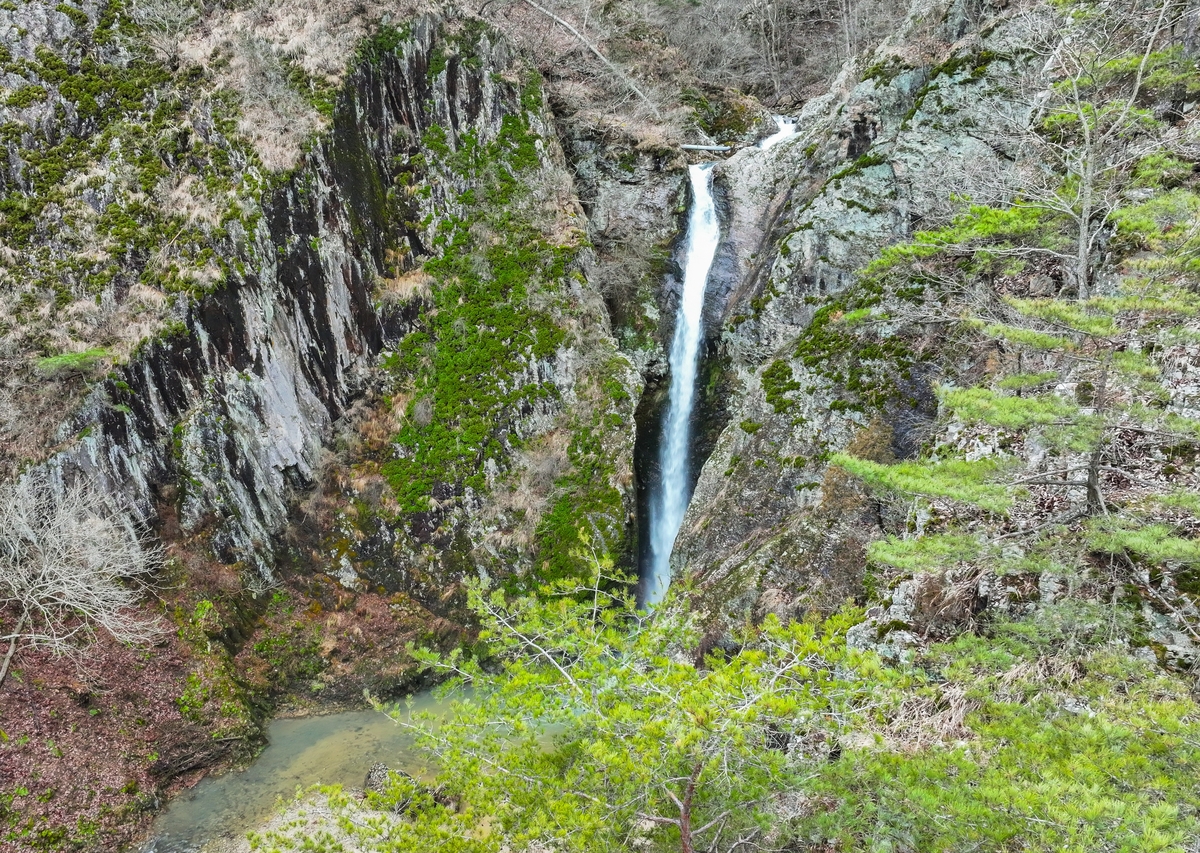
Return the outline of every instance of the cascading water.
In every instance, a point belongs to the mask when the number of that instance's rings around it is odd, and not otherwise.
[[[641,595],[642,605],[654,605],[663,599],[670,584],[670,558],[691,494],[691,425],[696,398],[696,381],[702,337],[702,321],[707,281],[720,239],[720,229],[711,188],[713,164],[691,165],[689,172],[693,199],[685,239],[685,274],[669,359],[671,382],[658,450],[659,477],[656,491],[650,495],[648,512],[649,552],[643,565]],[[776,115],[777,132],[760,141],[758,148],[765,150],[797,134],[796,121]]]
[[[777,133],[763,139],[759,144],[760,149],[765,150],[790,137],[796,135],[797,131],[797,126],[795,120],[782,116],[773,116],[777,126]]]
[[[694,408],[699,350],[702,339],[702,318],[707,280],[720,238],[720,229],[711,188],[712,164],[690,165],[689,173],[693,198],[685,240],[685,274],[669,359],[671,379],[667,409],[659,449],[660,481],[650,507],[650,569],[644,579],[643,604],[652,605],[663,599],[670,582],[670,557],[690,496],[690,424]]]

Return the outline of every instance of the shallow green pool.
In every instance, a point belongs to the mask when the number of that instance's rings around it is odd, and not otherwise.
[[[152,839],[136,849],[144,853],[182,853],[186,851],[219,851],[276,813],[283,802],[292,799],[297,791],[319,783],[361,787],[368,768],[378,760],[416,775],[423,774],[422,758],[414,753],[411,733],[376,711],[355,711],[316,717],[275,720],[266,731],[270,743],[247,769],[207,778],[174,799],[154,822]],[[428,693],[414,697],[413,711],[436,711],[441,704]]]

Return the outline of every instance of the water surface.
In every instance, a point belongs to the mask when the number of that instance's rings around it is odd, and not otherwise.
[[[269,744],[248,768],[202,779],[195,787],[176,796],[154,823],[152,840],[140,847],[141,853],[179,853],[213,850],[270,819],[300,790],[319,783],[361,787],[368,769],[378,761],[420,776],[424,770],[422,757],[414,751],[412,734],[385,715],[375,711],[353,711],[324,716],[274,720],[267,729]],[[442,704],[427,693],[414,697],[413,711],[437,711]]]

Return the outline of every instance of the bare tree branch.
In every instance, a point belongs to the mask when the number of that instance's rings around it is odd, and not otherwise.
[[[548,9],[531,0],[523,0],[528,6],[550,18],[577,38],[592,54],[596,56],[607,69],[635,94],[645,102],[656,118],[661,118],[661,114],[657,106],[637,85],[630,77],[618,68],[609,60],[571,24]]]
[[[1,685],[18,644],[46,648],[56,655],[78,655],[80,645],[93,640],[100,629],[122,642],[143,643],[160,633],[159,621],[130,612],[139,597],[140,587],[159,565],[158,550],[146,547],[136,527],[96,492],[79,484],[56,491],[43,476],[27,475],[20,480],[0,486],[0,614],[9,614],[13,620],[8,630],[0,629],[0,642],[9,641],[9,650],[0,669]]]

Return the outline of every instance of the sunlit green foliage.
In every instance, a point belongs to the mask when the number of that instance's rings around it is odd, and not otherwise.
[[[1081,303],[1077,301],[1058,299],[1006,299],[1006,303],[1024,316],[1044,321],[1053,328],[1061,330],[1067,334],[1074,333],[1090,337],[1111,337],[1119,332],[1116,320],[1111,314],[1100,312],[1100,306],[1089,302]]]
[[[964,389],[944,389],[939,396],[946,412],[952,412],[967,423],[984,423],[1008,429],[1017,430],[1055,423],[1079,414],[1079,405],[1055,395],[1043,395],[1034,397],[1014,396],[998,393],[990,389],[977,387]]]
[[[980,329],[988,336],[1035,349],[1047,351],[1074,349],[1073,341],[1065,337],[1049,334],[1043,331],[1002,323],[987,323],[971,318],[965,322]]]
[[[637,616],[626,602],[602,591],[599,576],[591,589],[560,583],[534,597],[511,598],[474,588],[471,603],[483,622],[488,667],[457,652],[446,658],[417,651],[418,659],[454,674],[450,689],[469,683],[473,690],[457,699],[447,721],[428,727],[420,741],[436,755],[445,791],[460,799],[469,821],[485,819],[495,832],[477,842],[479,850],[543,843],[574,851],[624,850],[630,838],[642,836],[654,848],[681,849],[681,833],[690,833],[697,848],[724,847],[741,834],[759,835],[771,823],[771,794],[798,786],[804,777],[786,750],[799,737],[832,737],[852,723],[879,684],[904,678],[886,675],[878,665],[845,649],[844,634],[854,615],[838,616],[820,627],[809,623],[780,624],[773,617],[741,638],[736,652],[711,654],[700,664],[688,658],[702,636],[695,618],[671,605]]]
[[[71,352],[39,359],[37,363],[38,369],[45,373],[54,374],[74,371],[79,372],[86,372],[92,370],[105,359],[110,357],[111,353],[106,348],[91,348],[81,352]]]
[[[830,461],[862,479],[874,488],[910,496],[917,495],[934,498],[946,498],[976,505],[995,513],[1005,513],[1013,502],[1011,489],[994,481],[1004,469],[1004,464],[996,458],[988,458],[972,461],[953,459],[942,461],[905,461],[893,464],[882,464],[840,453],[832,456]]]
[[[987,545],[977,536],[946,533],[907,539],[892,537],[872,542],[868,548],[867,557],[872,563],[883,564],[909,572],[943,570],[960,562],[972,562],[987,552]]]
[[[1200,540],[1179,536],[1173,527],[1163,524],[1138,524],[1134,518],[1098,518],[1091,523],[1088,539],[1089,545],[1096,550],[1115,554],[1128,553],[1155,563],[1169,563],[1200,564]]]
[[[838,840],[846,849],[976,851],[1186,851],[1200,833],[1200,711],[1184,683],[1106,643],[1116,631],[1130,631],[1129,614],[1076,604],[1045,608],[1034,621],[996,624],[987,636],[968,636],[930,651],[921,665],[938,674],[923,690],[930,712],[910,722],[935,743],[907,750],[871,747],[850,750],[818,777],[812,789],[834,805],[811,821],[818,833]],[[957,725],[955,709],[966,713]]]
[[[437,778],[430,789],[397,775],[385,795],[370,794],[362,805],[333,788],[319,793],[332,815],[323,827],[300,820],[252,837],[252,849],[266,851],[358,849],[383,853],[484,853],[549,846],[570,852],[724,850],[740,838],[765,852],[804,849],[1036,852],[1158,851],[1184,853],[1200,831],[1200,710],[1183,680],[1166,674],[1116,641],[1136,634],[1136,610],[1079,603],[1045,606],[1024,622],[995,621],[987,630],[932,647],[909,665],[884,666],[874,657],[845,650],[845,632],[859,616],[846,612],[824,623],[779,624],[773,617],[700,663],[691,659],[702,633],[694,619],[670,603],[651,614],[638,614],[600,588],[561,583],[537,597],[511,598],[474,587],[471,600],[486,629],[472,655],[414,652],[426,665],[451,673],[452,708],[444,719],[422,718],[415,722]],[[956,545],[944,540],[948,554],[970,550],[965,537]]]
[[[1014,391],[1040,387],[1058,379],[1058,373],[1051,371],[1045,371],[1035,374],[1015,374],[999,380],[996,384],[1001,389]]]
[[[860,478],[909,519],[888,528],[893,535],[869,546],[870,562],[895,572],[1051,573],[1073,579],[1106,570],[1115,585],[1173,615],[1192,612],[1199,544],[1193,525],[1180,517],[1198,507],[1169,480],[1188,468],[1200,424],[1171,408],[1178,398],[1163,355],[1195,337],[1195,320],[1200,314],[1200,235],[1196,167],[1182,148],[1154,151],[1150,144],[1163,130],[1138,87],[1142,70],[1149,88],[1178,86],[1178,52],[1146,49],[1152,31],[1166,41],[1172,6],[1100,1],[1060,4],[1071,12],[1064,24],[1063,63],[1047,94],[1047,108],[1025,142],[1030,181],[1004,207],[969,205],[951,224],[886,250],[863,274],[898,292],[905,282],[926,287],[926,300],[911,311],[914,321],[931,319],[964,335],[975,386],[938,389],[943,430],[918,459],[887,466],[837,455],[831,460]],[[1108,835],[1084,833],[1081,815],[1067,812],[1054,817],[1064,834],[1038,836],[1041,849],[1106,849]],[[1112,804],[1096,806],[1095,821],[1133,833],[1133,816]],[[979,836],[980,843],[1025,845],[1024,835],[1014,826],[1008,836]],[[926,833],[915,847],[939,850],[946,840]],[[990,473],[967,459],[1009,459]],[[1169,814],[1143,830],[1148,839],[1170,824]],[[971,777],[979,789],[998,784],[984,774]],[[936,772],[958,775],[954,759]],[[962,812],[950,822],[976,820]],[[979,809],[997,807],[977,798]]]

